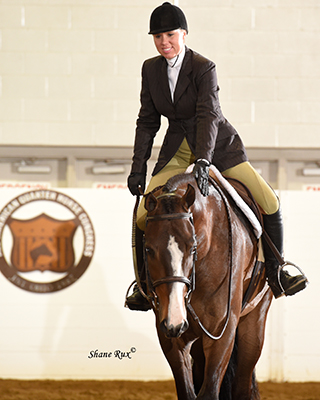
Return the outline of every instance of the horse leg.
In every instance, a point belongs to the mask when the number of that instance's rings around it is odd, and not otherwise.
[[[198,339],[197,341],[193,343],[191,350],[191,354],[193,361],[192,369],[193,375],[193,380],[195,393],[198,394],[200,390],[203,383],[204,371],[205,365],[205,361],[201,339]]]
[[[224,376],[228,366],[229,360],[231,356],[234,344],[236,324],[229,321],[229,325],[222,338],[218,340],[213,340],[210,338],[204,337],[203,342],[204,353],[206,362],[204,372],[204,377],[202,386],[197,398],[197,400],[219,400],[219,395],[222,382]],[[231,387],[230,389],[230,395],[231,393]]]
[[[266,317],[270,306],[271,305],[272,295],[271,291],[268,291],[258,305],[251,312],[240,319],[238,327],[237,338],[238,344],[237,365],[233,388],[233,394],[232,399],[237,400],[256,400],[260,399],[258,388],[253,386],[253,375],[255,366],[261,354],[264,341]]]
[[[190,353],[190,349],[192,342],[185,344],[182,338],[167,339],[160,329],[157,329],[160,344],[163,352],[171,368],[175,381],[177,395],[179,400],[195,400],[196,397],[193,384],[192,369]]]

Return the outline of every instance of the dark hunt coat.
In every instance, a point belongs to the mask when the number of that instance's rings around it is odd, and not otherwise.
[[[162,115],[168,118],[169,124],[159,155],[157,163],[152,174],[157,174],[173,157],[185,137],[193,154],[198,159],[202,158],[208,160],[214,164],[222,171],[247,160],[246,151],[240,138],[233,126],[226,120],[222,113],[218,95],[219,87],[217,81],[215,63],[186,47],[186,51],[179,75],[174,94],[174,101],[172,101],[168,80],[167,68],[168,64],[164,57],[158,56],[145,61],[142,68],[141,106],[137,122],[132,169],[131,172],[140,173],[146,173],[146,162],[150,157],[154,138],[160,127],[160,119]]]

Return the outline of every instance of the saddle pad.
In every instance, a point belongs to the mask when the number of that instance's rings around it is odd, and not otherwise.
[[[262,227],[259,221],[254,213],[251,209],[238,193],[232,185],[225,179],[217,168],[213,164],[210,167],[210,176],[213,176],[232,198],[236,204],[246,217],[252,226],[255,235],[258,240],[262,234]],[[195,164],[191,164],[186,171],[186,173],[191,173]]]

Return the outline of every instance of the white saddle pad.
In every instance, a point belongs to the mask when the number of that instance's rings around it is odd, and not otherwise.
[[[224,178],[220,172],[215,166],[211,165],[210,168],[213,172],[219,182],[231,196],[237,205],[242,211],[250,222],[252,226],[257,239],[261,238],[262,232],[262,228],[260,223],[254,213],[230,183]],[[191,164],[186,171],[186,173],[191,173],[195,164]]]

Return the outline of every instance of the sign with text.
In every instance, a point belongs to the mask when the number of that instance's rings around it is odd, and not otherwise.
[[[68,287],[81,277],[89,265],[93,255],[95,246],[95,238],[93,226],[87,213],[78,202],[65,194],[52,190],[39,189],[23,193],[11,200],[0,211],[0,270],[9,281],[20,288],[31,292],[42,293],[54,292]]]

